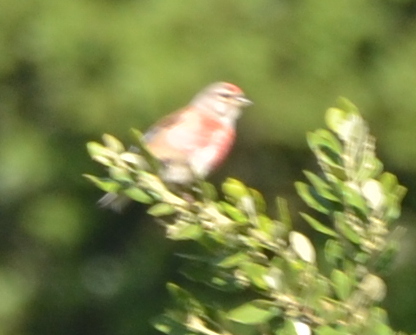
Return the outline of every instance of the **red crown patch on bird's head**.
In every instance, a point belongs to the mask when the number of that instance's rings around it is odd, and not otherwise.
[[[233,84],[226,82],[221,83],[223,84],[224,88],[228,89],[227,90],[236,94],[240,94],[244,92],[237,86]]]
[[[227,91],[232,94],[243,94],[243,93],[242,89],[235,85],[231,83],[225,82],[217,82],[213,84],[212,84],[205,88],[206,91],[215,91],[220,90]]]

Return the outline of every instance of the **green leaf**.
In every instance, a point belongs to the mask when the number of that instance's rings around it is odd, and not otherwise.
[[[312,172],[304,170],[303,172],[312,185],[316,190],[319,195],[324,198],[329,200],[334,201],[340,202],[340,199],[332,193],[332,189],[330,185],[325,181]]]
[[[397,177],[390,173],[386,172],[381,175],[380,180],[381,185],[382,183],[384,191],[387,196],[386,211],[385,217],[387,221],[392,221],[396,219],[400,216],[401,211],[401,207],[400,205],[402,200],[407,192],[407,188],[403,186],[398,184]]]
[[[203,283],[208,286],[217,290],[224,292],[241,292],[242,289],[246,289],[246,285],[239,282],[232,276],[231,276],[224,271],[220,271],[211,263],[214,261],[193,261],[191,262],[187,262],[181,267],[180,272],[187,278],[193,281]]]
[[[201,184],[202,193],[204,197],[204,198],[208,199],[212,201],[216,201],[218,198],[217,190],[216,190],[215,186],[210,183],[206,182],[207,181],[202,181]]]
[[[285,319],[283,325],[283,326],[281,329],[277,329],[276,333],[274,334],[279,335],[301,335],[303,334],[298,334],[294,324],[293,320],[289,319]]]
[[[243,262],[245,263],[241,264],[241,269],[250,281],[257,287],[261,289],[268,289],[268,286],[265,280],[265,277],[268,273],[268,268],[265,267],[259,264],[251,262]]]
[[[326,129],[319,129],[314,132],[315,136],[315,144],[321,148],[325,148],[330,149],[332,153],[333,153],[338,157],[340,156],[343,151],[343,147],[341,143],[334,134]]]
[[[97,156],[102,156],[112,158],[115,156],[114,152],[109,149],[101,144],[97,142],[92,141],[87,143],[87,150],[89,154],[93,159]]]
[[[295,182],[295,187],[299,195],[304,201],[308,206],[320,212],[325,214],[329,214],[330,210],[330,203],[316,194],[314,189],[312,187],[305,183],[301,182]]]
[[[180,223],[174,225],[169,227],[168,233],[168,237],[173,240],[197,240],[203,235],[204,231],[199,225],[180,222]]]
[[[218,266],[224,268],[231,268],[239,266],[243,263],[244,263],[250,260],[250,258],[246,252],[239,252],[229,256],[228,256],[221,260],[217,265]]]
[[[380,160],[375,157],[375,155],[374,150],[369,152],[367,151],[371,149],[367,149],[364,153],[362,161],[360,164],[358,171],[356,173],[357,180],[362,182],[366,180],[366,179],[375,178],[380,174],[383,169],[383,165]]]
[[[396,205],[390,205],[386,211],[385,217],[387,222],[391,222],[395,220],[400,217],[401,213],[401,209],[400,206]]]
[[[347,112],[347,113],[360,115],[359,111],[356,105],[354,104],[348,99],[344,97],[339,97],[337,100],[337,104],[339,107],[341,109]]]
[[[199,303],[193,295],[184,289],[173,283],[167,283],[167,289],[169,293],[179,308],[190,313],[200,315],[204,315],[205,313],[204,307]]]
[[[266,235],[268,240],[274,240],[276,231],[277,231],[277,227],[276,222],[272,221],[270,218],[263,214],[261,214],[256,217],[256,220],[258,225],[258,229]]]
[[[407,188],[401,185],[399,185],[396,187],[395,194],[396,200],[398,204],[400,204],[407,192]]]
[[[104,191],[110,193],[116,193],[121,189],[121,185],[117,182],[113,180],[106,178],[100,178],[92,175],[86,174],[82,175],[92,182],[99,188]]]
[[[333,180],[339,181],[343,181],[347,179],[346,172],[344,167],[337,159],[330,155],[329,155],[323,151],[315,151],[316,156],[320,162],[324,167],[323,171],[328,180],[335,181]]]
[[[251,195],[254,200],[256,211],[260,213],[264,213],[266,210],[266,202],[264,198],[260,192],[254,189],[250,188],[249,191]]]
[[[136,141],[142,141],[143,135],[143,133],[137,129],[133,128],[131,128],[130,131]]]
[[[288,230],[292,230],[292,223],[289,210],[288,205],[286,200],[280,197],[277,197],[276,200],[280,222],[282,222]]]
[[[281,311],[271,302],[264,300],[254,300],[229,311],[226,316],[229,319],[236,322],[248,325],[258,325],[266,323],[275,317],[281,314]]]
[[[366,252],[362,251],[358,252],[354,255],[354,261],[358,264],[365,264],[370,260],[371,256],[371,255]],[[379,255],[378,257],[380,257]]]
[[[401,185],[397,185],[395,192],[393,193],[388,194],[388,202],[386,208],[387,206],[385,217],[386,217],[386,221],[390,222],[393,221],[399,217],[401,213],[401,202],[407,191],[407,190],[408,189]]]
[[[160,169],[161,164],[150,152],[147,148],[146,144],[143,140],[143,136],[141,132],[138,130],[133,128],[130,130],[134,137],[136,141],[138,148],[138,150],[140,153],[146,160],[150,166],[152,172],[157,173]]]
[[[91,158],[101,164],[105,166],[112,166],[113,164],[113,160],[116,156],[116,154],[110,150],[99,143],[97,142],[88,142],[87,145],[87,150]]]
[[[369,326],[368,332],[365,332],[364,335],[375,335],[373,334],[382,335],[394,335],[395,333],[387,324],[379,322],[373,322],[371,328]]]
[[[192,335],[197,334],[190,331],[187,328],[184,324],[187,321],[180,322],[175,320],[171,317],[167,315],[161,315],[154,319],[152,322],[153,327],[159,331],[166,334],[171,335]]]
[[[324,129],[319,129],[313,133],[307,133],[307,140],[310,147],[320,162],[325,165],[324,173],[328,174],[329,172],[340,179],[345,179],[345,170],[343,165],[343,161],[342,157],[343,153],[343,147],[339,140],[329,131]]]
[[[335,224],[339,232],[345,237],[352,242],[356,244],[360,244],[361,240],[361,238],[357,232],[353,230],[353,229],[350,224],[351,223],[346,222],[346,219],[344,214],[340,212],[335,212],[334,214],[335,220]]]
[[[133,200],[138,202],[147,204],[151,204],[154,202],[153,198],[144,191],[139,188],[135,187],[130,187],[130,188],[123,190],[123,194],[124,194]]]
[[[110,166],[108,170],[109,170],[109,174],[111,178],[118,181],[123,182],[131,183],[133,180],[130,174],[126,169],[114,166]]]
[[[282,263],[281,268],[284,273],[284,280],[283,278],[284,285],[290,287],[291,289],[301,286],[300,281],[304,278],[305,272],[307,268],[311,269],[310,265],[306,262],[298,258],[293,258]]]
[[[320,222],[309,215],[305,213],[300,213],[300,214],[310,225],[313,228],[317,231],[329,236],[338,237],[338,234],[333,230],[329,228]]]
[[[345,121],[346,116],[346,112],[338,108],[329,108],[326,113],[325,116],[325,120],[328,127],[330,129],[336,133],[338,133],[339,129]]]
[[[344,148],[342,144],[339,140],[333,133],[326,129],[317,129],[315,133],[321,137],[325,142],[326,146],[333,152],[338,155],[339,155],[343,152]]]
[[[399,217],[401,212],[401,202],[403,198],[407,191],[407,190],[404,186],[398,185],[394,193],[387,194],[386,213],[385,215],[386,221],[390,222],[393,221]]]
[[[406,335],[401,332],[395,333],[388,325],[389,321],[388,320],[386,311],[378,307],[372,307],[369,312],[370,312],[368,317],[367,315],[366,326],[362,333],[364,335],[375,335],[373,334],[382,335],[391,335],[395,334],[399,335],[401,334]]]
[[[331,295],[332,291],[329,280],[327,278],[317,275],[314,281],[311,281],[310,289],[307,290],[307,293],[304,298],[308,302],[308,306],[316,310],[317,314],[321,314],[321,312],[325,314],[324,310],[325,308],[322,303],[327,297]]]
[[[222,190],[225,196],[234,204],[236,204],[242,197],[249,196],[249,191],[247,187],[241,182],[235,179],[231,178],[227,178],[225,182],[222,185]]]
[[[334,266],[335,266],[341,261],[344,259],[344,249],[342,245],[337,241],[332,239],[326,240],[324,253],[325,254],[325,258],[328,262]]]
[[[230,204],[226,202],[221,201],[220,203],[221,207],[225,214],[226,214],[232,219],[239,223],[243,223],[247,222],[247,216],[240,210]]]
[[[347,335],[348,333],[349,332],[339,331],[329,326],[325,325],[326,326],[320,326],[315,329],[315,333],[318,335]]]
[[[176,210],[172,205],[165,203],[159,203],[151,207],[147,210],[147,213],[153,216],[158,217],[170,215],[175,213],[177,211]]]
[[[363,219],[367,217],[369,215],[370,211],[370,210],[364,197],[351,185],[349,183],[345,183],[342,188],[343,188],[343,194],[345,203],[352,207],[356,210],[356,213],[360,215]]]
[[[121,154],[120,154],[119,158],[123,161],[132,165],[136,168],[139,169],[144,169],[149,166],[148,165],[142,156],[138,154],[131,152],[125,152]]]
[[[113,136],[108,134],[104,134],[102,137],[103,141],[107,148],[108,148],[112,151],[117,153],[121,153],[125,151],[124,145],[122,144],[123,143]]]
[[[334,290],[337,295],[341,300],[345,301],[349,298],[352,291],[353,285],[353,280],[350,276],[339,270],[335,269],[334,269],[331,274],[331,280],[334,286]]]

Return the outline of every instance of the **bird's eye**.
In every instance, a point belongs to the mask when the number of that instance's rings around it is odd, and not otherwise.
[[[232,95],[229,93],[219,93],[219,96],[223,98],[227,99],[231,98]]]

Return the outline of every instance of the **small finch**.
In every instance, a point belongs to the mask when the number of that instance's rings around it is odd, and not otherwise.
[[[152,155],[162,162],[160,177],[164,182],[182,185],[190,185],[197,178],[204,178],[222,163],[230,151],[236,137],[236,121],[240,115],[242,108],[252,104],[245,96],[240,88],[230,83],[222,82],[217,82],[205,88],[195,96],[187,106],[163,118],[149,129],[144,136],[144,140],[148,149]],[[109,207],[115,210],[120,210],[124,204],[118,195],[109,193],[99,200],[99,204],[105,207]]]

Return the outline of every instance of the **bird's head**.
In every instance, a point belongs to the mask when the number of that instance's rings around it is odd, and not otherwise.
[[[226,122],[234,123],[241,113],[241,109],[252,104],[250,100],[246,98],[244,92],[237,86],[233,84],[225,82],[217,82],[206,87],[194,97],[190,104],[193,107],[195,107],[205,113],[209,113],[217,116]]]

